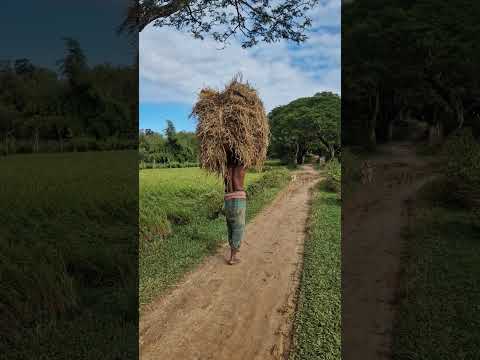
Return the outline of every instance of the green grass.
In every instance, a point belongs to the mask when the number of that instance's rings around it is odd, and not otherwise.
[[[480,334],[478,330],[480,326],[480,229],[478,219],[473,212],[443,205],[442,201],[434,202],[429,198],[419,204],[410,229],[405,232],[406,248],[403,260],[403,270],[401,278],[401,295],[394,335],[393,354],[395,360],[447,360],[480,359]],[[424,190],[422,194],[432,193]]]
[[[135,356],[137,309],[136,283],[137,279],[138,171],[137,153],[132,151],[119,152],[54,154],[46,155],[22,155],[0,158],[0,284],[0,351],[12,359],[71,359],[92,358],[113,359],[117,357]],[[104,339],[107,332],[112,334],[110,340]],[[65,344],[61,349],[52,345],[60,343]]]
[[[177,281],[186,272],[202,261],[208,255],[213,253],[221,243],[226,242],[226,226],[224,217],[220,216],[223,203],[223,185],[219,178],[209,175],[197,168],[186,168],[182,169],[166,169],[140,171],[140,274],[139,295],[141,304],[145,304]],[[273,199],[278,192],[287,182],[289,178],[288,171],[281,169],[258,173],[248,173],[246,179],[246,188],[248,196],[247,209],[247,221],[256,215],[260,209]]]
[[[294,323],[293,345],[290,355],[290,360],[318,360],[322,359],[337,360],[341,358],[341,224],[340,220],[341,206],[336,193],[325,190],[323,183],[315,190],[309,223],[308,236],[305,244],[303,269],[299,293],[298,307]]]

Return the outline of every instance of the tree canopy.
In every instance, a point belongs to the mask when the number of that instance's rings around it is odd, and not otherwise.
[[[466,125],[477,126],[476,115],[480,108],[479,85],[480,45],[477,40],[479,32],[478,17],[480,13],[480,5],[475,2],[460,0],[454,4],[430,0],[411,1],[397,0],[368,0],[351,2],[343,5],[342,21],[343,25],[342,50],[342,78],[344,86],[344,100],[343,127],[344,143],[362,143],[374,149],[377,140],[388,141],[391,137],[391,127],[394,122],[408,115],[427,122],[432,126],[450,131]]]
[[[305,156],[308,152],[320,155],[326,154],[329,157],[333,157],[336,151],[340,146],[340,125],[341,101],[339,95],[329,92],[320,92],[311,97],[301,98],[293,101],[287,105],[277,107],[270,112],[269,117],[271,132],[271,155],[282,158],[291,162],[302,163]]]
[[[154,26],[171,27],[189,32],[196,38],[202,39],[208,35],[218,42],[226,44],[232,36],[240,35],[242,47],[250,47],[255,45],[260,41],[269,43],[282,39],[290,40],[299,43],[307,39],[306,31],[311,25],[311,20],[308,15],[308,11],[323,1],[319,0],[281,0],[277,1],[265,0],[141,0],[132,2],[127,15],[119,30],[134,33],[140,32],[149,24],[153,22]]]

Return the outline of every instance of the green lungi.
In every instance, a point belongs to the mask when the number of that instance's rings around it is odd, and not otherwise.
[[[225,200],[225,211],[228,233],[228,241],[231,248],[237,250],[240,248],[241,242],[244,235],[245,230],[246,214],[246,198],[234,198]]]

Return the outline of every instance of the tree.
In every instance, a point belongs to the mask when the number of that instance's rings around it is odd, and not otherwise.
[[[340,144],[340,116],[341,102],[339,96],[330,92],[316,93],[313,97],[300,98],[284,106],[277,107],[270,112],[269,117],[271,132],[271,150],[274,156],[278,156],[287,160],[299,164],[303,163],[305,155],[309,152],[321,155],[326,153],[328,158],[333,158]]]
[[[139,150],[141,159],[148,163],[152,163],[189,162],[197,162],[198,146],[197,139],[194,132],[188,132],[184,131],[176,132],[174,125],[171,121],[167,121],[167,127],[165,131],[166,137],[149,129],[144,130],[140,130],[139,139]]]
[[[214,40],[225,44],[231,36],[240,35],[242,46],[246,48],[256,45],[260,41],[269,43],[284,39],[290,40],[299,43],[307,39],[306,30],[311,24],[311,20],[308,16],[308,11],[318,4],[322,0],[281,0],[277,1],[263,0],[141,0],[132,2],[125,20],[120,26],[119,31],[133,33],[141,32],[149,24],[154,21],[154,26],[165,26],[188,31],[196,38],[202,39],[209,34]]]
[[[64,38],[66,48],[65,57],[57,62],[60,68],[62,74],[69,82],[73,86],[77,86],[80,80],[87,70],[88,69],[86,57],[78,41],[74,39],[70,38]]]
[[[28,59],[22,58],[23,59],[19,59],[15,60],[14,66],[15,72],[18,75],[30,75],[34,72],[35,68]]]
[[[430,125],[430,134],[440,142],[443,137],[443,129],[449,132],[475,122],[475,110],[478,106],[480,47],[476,38],[480,5],[466,0],[458,0],[453,7],[450,3],[433,0],[410,1],[396,0],[367,0],[351,2],[343,7],[342,20],[344,31],[342,39],[342,69],[344,111],[342,115],[344,144],[362,143],[373,150],[378,140],[391,141],[393,124],[411,114]]]

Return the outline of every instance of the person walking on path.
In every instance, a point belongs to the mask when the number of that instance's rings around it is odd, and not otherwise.
[[[238,161],[238,159],[232,151],[227,151],[227,172],[225,178],[225,194],[224,198],[225,204],[225,211],[228,233],[228,240],[230,247],[230,257],[227,264],[234,265],[240,262],[238,255],[245,230],[246,214],[246,193],[244,189],[244,181],[246,170],[245,166]]]

